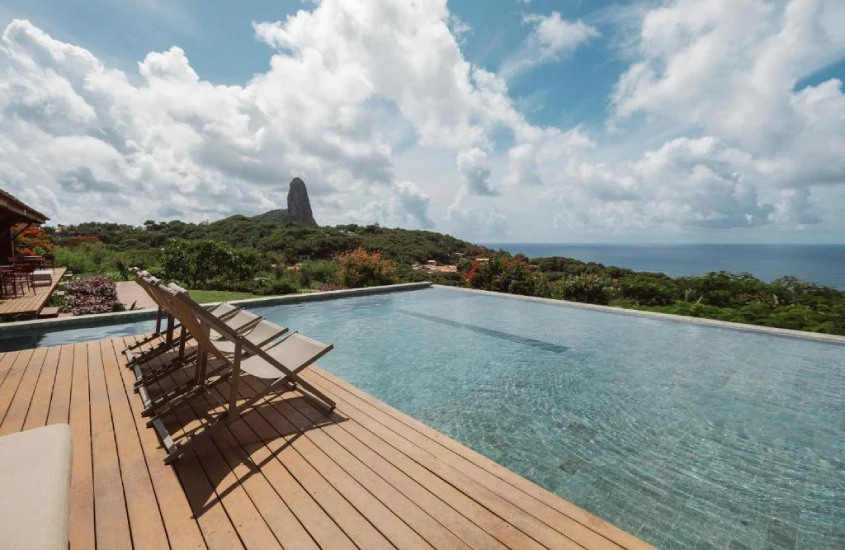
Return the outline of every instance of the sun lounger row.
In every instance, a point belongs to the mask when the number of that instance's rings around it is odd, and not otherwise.
[[[149,337],[125,350],[129,367],[134,369],[137,387],[144,401],[143,415],[150,418],[148,425],[156,429],[167,451],[165,462],[170,464],[198,441],[212,435],[266,398],[296,389],[307,397],[333,411],[335,403],[324,394],[301,378],[299,374],[331,350],[334,346],[324,344],[270,322],[246,310],[224,303],[208,309],[196,303],[184,289],[172,283],[167,285],[148,273],[132,268],[138,283],[159,307],[155,332]],[[204,395],[213,400],[216,393],[228,396],[223,409],[185,442],[175,444],[164,426],[165,417],[181,407],[198,402],[197,398]],[[151,385],[170,377],[184,368],[193,375],[186,381],[175,385],[152,399],[146,389]],[[265,388],[246,400],[239,400],[239,384],[245,375],[265,383]],[[228,390],[209,391],[225,383]]]

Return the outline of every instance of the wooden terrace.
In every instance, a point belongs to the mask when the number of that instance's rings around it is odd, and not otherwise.
[[[246,414],[215,437],[205,440],[171,466],[163,464],[164,453],[154,429],[146,427],[140,397],[132,391],[134,378],[121,351],[136,338],[124,338],[0,353],[0,435],[57,423],[70,423],[73,436],[70,536],[72,548],[322,548],[326,549],[363,548],[602,548],[652,548],[645,543],[392,408],[317,367],[302,376],[339,404],[331,416],[294,391],[273,399]],[[213,406],[202,396],[191,406],[179,410],[166,426],[176,438],[185,437],[205,422],[205,415]],[[254,388],[242,383],[241,398],[249,397]],[[165,391],[174,379],[151,391]]]
[[[59,284],[67,268],[53,268],[53,277],[50,285],[36,286],[34,290],[28,288],[26,293],[18,297],[12,297],[0,299],[0,319],[10,320],[15,317],[19,316],[24,317],[37,317],[44,307],[58,284]]]

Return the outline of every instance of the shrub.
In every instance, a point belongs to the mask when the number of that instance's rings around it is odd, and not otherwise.
[[[662,284],[654,281],[644,280],[635,277],[623,281],[620,286],[620,291],[623,298],[637,304],[652,306],[663,306],[672,304],[676,299],[676,294],[675,289],[667,284]]]
[[[339,283],[348,288],[359,288],[369,286],[385,285],[395,283],[397,279],[395,263],[382,258],[381,254],[377,252],[369,252],[360,248],[351,252],[345,253],[338,257],[338,270],[337,279]]]
[[[535,290],[541,283],[541,277],[532,270],[525,256],[519,255],[512,258],[505,254],[497,254],[483,260],[473,260],[470,269],[464,274],[464,278],[470,287],[479,289],[525,295],[535,295]]]
[[[300,286],[307,288],[313,286],[314,284],[331,283],[337,280],[338,268],[337,262],[333,261],[320,261],[310,260],[302,263],[296,272],[298,276]]]
[[[609,280],[601,276],[589,273],[566,278],[551,284],[550,294],[553,298],[594,304],[607,305],[610,300],[610,295],[608,291]]]
[[[96,276],[72,281],[66,285],[68,293],[63,310],[74,315],[97,314],[123,310],[123,306],[118,300],[115,282],[110,277]]]
[[[255,292],[266,295],[280,295],[296,293],[299,291],[299,286],[295,280],[288,278],[283,278],[270,281],[264,286],[257,288]]]

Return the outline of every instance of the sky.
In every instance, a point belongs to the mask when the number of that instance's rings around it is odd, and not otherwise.
[[[289,180],[300,176],[308,187],[316,220],[323,225],[353,223],[431,229],[479,242],[678,243],[845,243],[845,3],[841,0],[635,0],[622,2],[565,0],[3,0],[0,9],[0,187],[49,215],[53,223],[104,221],[139,224],[147,220],[211,221],[235,214],[252,215],[284,206]]]

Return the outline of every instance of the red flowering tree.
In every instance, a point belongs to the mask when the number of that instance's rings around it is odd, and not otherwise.
[[[394,262],[383,259],[379,252],[369,252],[362,248],[342,254],[337,258],[338,266],[337,278],[339,283],[347,288],[356,288],[396,283],[397,279],[396,266]]]
[[[516,294],[543,296],[547,294],[545,290],[547,286],[544,278],[533,270],[524,254],[511,257],[504,252],[486,257],[473,259],[471,266],[463,275],[469,286],[473,288]]]
[[[42,227],[33,225],[23,230],[17,237],[14,242],[14,253],[17,255],[29,256],[36,255],[42,256],[46,254],[52,254],[55,248],[54,244],[47,233]],[[13,234],[17,234],[25,225],[18,225],[13,228]]]

